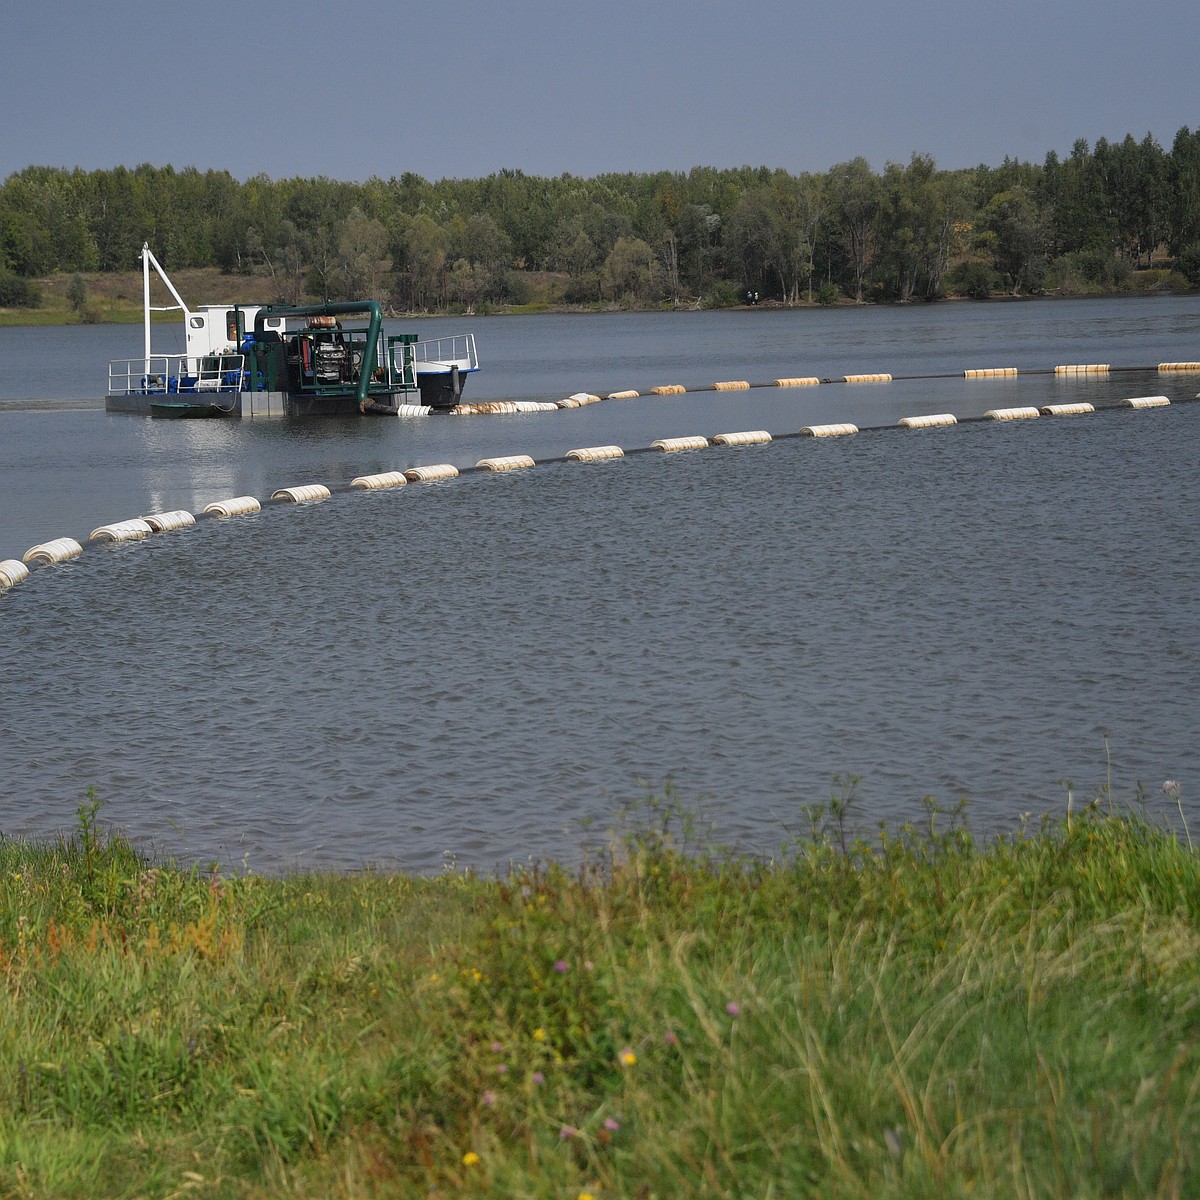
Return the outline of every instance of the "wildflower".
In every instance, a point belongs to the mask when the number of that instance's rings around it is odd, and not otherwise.
[[[664,1043],[669,1046],[674,1046],[678,1045],[679,1041],[678,1035],[671,1029],[667,1029],[664,1034]]]
[[[501,1053],[503,1049],[502,1043],[498,1041],[493,1041],[491,1044],[491,1049],[493,1053]]]
[[[561,1140],[568,1140],[577,1136],[579,1132],[577,1128],[567,1124],[560,1127],[559,1136]]]
[[[544,1028],[538,1027],[533,1032],[532,1036],[535,1041],[544,1041],[546,1038],[546,1033]]]
[[[534,1084],[539,1086],[543,1084],[545,1080],[544,1074],[540,1071],[535,1071],[532,1076],[532,1081]]]
[[[736,1017],[740,1015],[741,1011],[740,1005],[736,1002],[730,1001],[725,1008],[726,1013],[732,1017]]]
[[[1166,780],[1162,785],[1162,792],[1172,799],[1177,801],[1181,793],[1181,786],[1178,781],[1172,780]]]
[[[486,1107],[493,1107],[496,1102],[496,1096],[494,1092],[488,1090],[482,1093],[481,1100]]]
[[[502,1063],[497,1066],[496,1070],[499,1075],[505,1075],[508,1069],[507,1064]]]
[[[467,1166],[472,1166],[477,1165],[480,1161],[480,1157],[475,1151],[469,1151],[463,1155],[462,1163]]]
[[[564,960],[560,959],[555,962],[553,967],[554,971],[561,974],[566,973],[569,969],[569,964]]]
[[[617,1057],[623,1066],[631,1066],[635,1065],[637,1061],[637,1057],[635,1053],[629,1046],[622,1048]]]
[[[578,1194],[577,1200],[596,1200],[592,1192],[583,1191]]]
[[[620,1128],[620,1123],[615,1117],[606,1117],[603,1123],[605,1129],[611,1132],[617,1132]]]

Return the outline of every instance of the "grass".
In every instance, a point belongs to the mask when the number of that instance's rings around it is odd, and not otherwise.
[[[152,863],[100,824],[95,799],[81,807],[77,831],[50,844],[0,843],[0,1195],[35,1197],[501,1196],[560,1197],[986,1197],[1181,1196],[1200,1194],[1200,859],[1164,826],[1099,805],[980,845],[956,815],[929,808],[925,821],[867,840],[850,832],[853,787],[809,813],[810,832],[765,862],[702,846],[673,795],[647,801],[607,855],[572,869],[553,864],[492,879],[454,871],[433,879],[370,872],[273,878]]]
[[[42,304],[36,309],[0,309],[0,326],[95,324],[100,323],[140,324],[143,319],[142,274],[137,272],[82,273],[86,299],[80,311],[71,306],[69,295],[73,275],[64,272],[35,281],[42,295]],[[173,282],[192,308],[206,304],[235,303],[260,303],[272,300],[270,279],[262,276],[225,274],[214,268],[181,270],[172,275]],[[165,305],[172,299],[156,276],[152,282],[152,296],[154,304]],[[177,311],[154,313],[154,320],[178,324],[180,316]]]

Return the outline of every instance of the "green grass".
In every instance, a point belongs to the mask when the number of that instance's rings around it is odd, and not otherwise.
[[[81,807],[77,832],[52,844],[0,843],[0,1194],[17,1196],[624,1197],[967,1197],[1189,1196],[1200,1190],[1200,862],[1187,844],[1143,817],[1098,808],[979,844],[953,814],[864,840],[848,832],[848,796],[810,814],[811,832],[766,862],[698,846],[673,796],[649,802],[604,858],[570,870],[553,864],[495,879],[454,872],[430,879],[372,872],[268,878],[153,864],[99,825],[95,802]]]
[[[124,306],[95,307],[91,319],[85,321],[78,312],[62,307],[41,307],[34,309],[0,309],[0,327],[55,326],[90,324],[142,324],[144,317],[141,309]],[[152,314],[153,323],[179,323],[178,314]]]

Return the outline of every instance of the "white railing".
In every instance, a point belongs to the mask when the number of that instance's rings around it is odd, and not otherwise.
[[[199,370],[193,370],[188,355],[154,355],[132,359],[109,361],[108,395],[173,394],[188,394],[198,392],[240,392],[245,384],[245,357],[240,354],[227,354],[219,356],[207,356],[199,360]]]
[[[413,345],[414,362],[418,372],[447,372],[456,365],[462,373],[479,370],[474,334],[457,334],[418,342]]]

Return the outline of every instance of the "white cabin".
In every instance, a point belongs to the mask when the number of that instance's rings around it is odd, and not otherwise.
[[[216,354],[235,353],[239,351],[235,309],[229,305],[202,305],[198,309],[185,312],[186,356],[193,363],[204,356]],[[256,315],[262,306],[246,305],[237,307],[242,317],[243,333],[253,330]],[[286,318],[269,316],[264,319],[264,329],[278,333],[282,337],[286,330]]]

